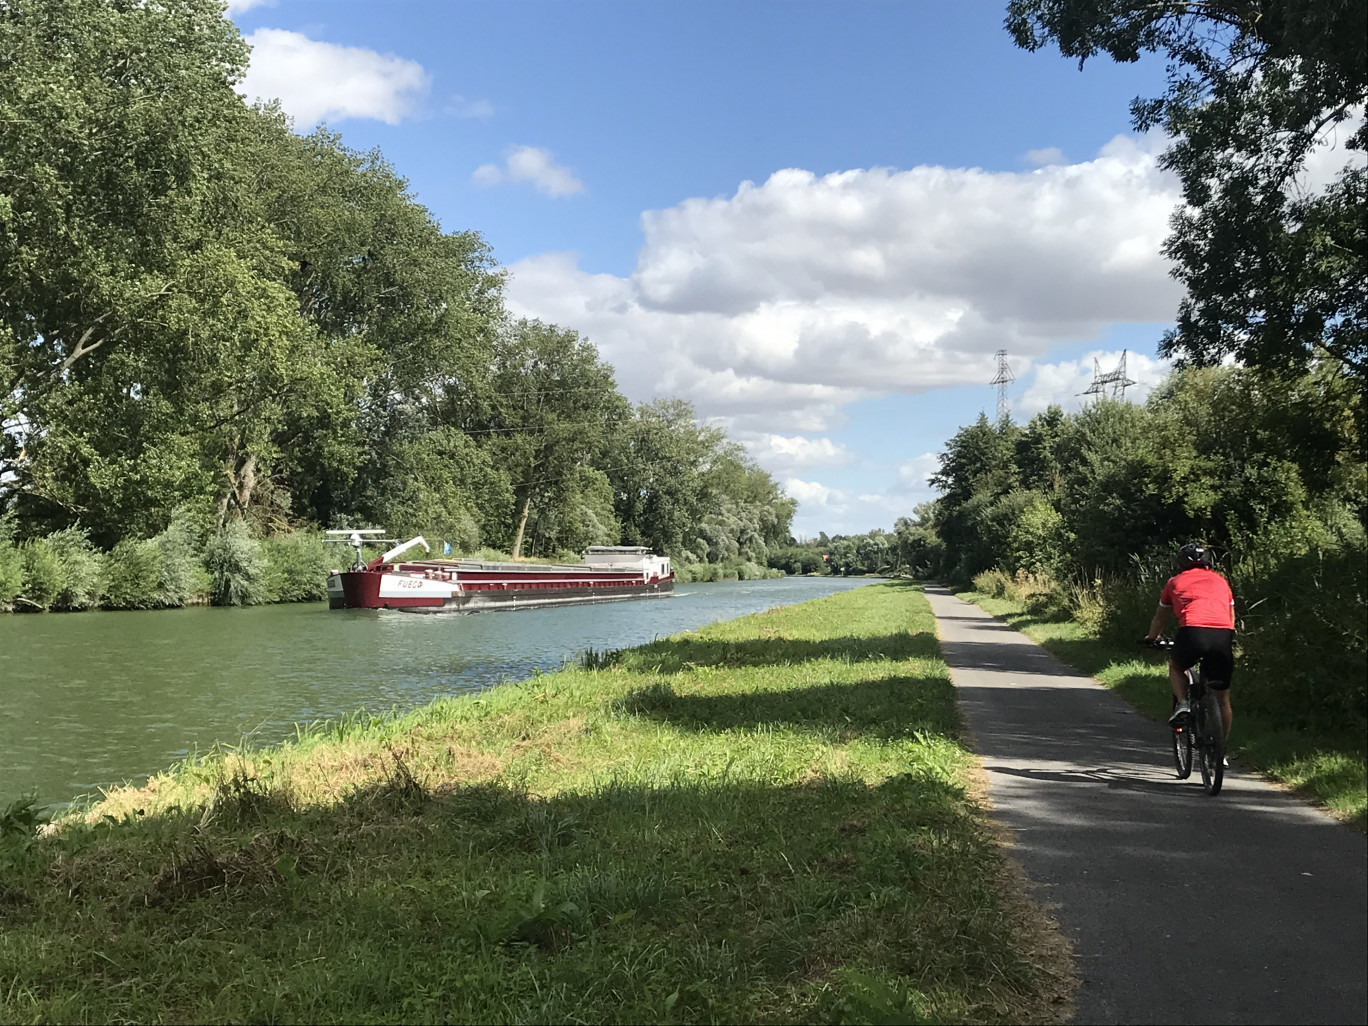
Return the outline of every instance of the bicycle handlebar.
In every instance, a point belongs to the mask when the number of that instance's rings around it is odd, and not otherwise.
[[[1140,639],[1138,643],[1143,646],[1159,649],[1169,649],[1173,648],[1175,644],[1175,640],[1165,637],[1152,638],[1145,637]]]

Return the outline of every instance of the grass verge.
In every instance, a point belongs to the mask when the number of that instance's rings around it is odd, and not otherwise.
[[[381,720],[359,716],[310,731],[277,750],[221,752],[119,792],[37,836],[13,815],[0,839],[0,1021],[1039,1022],[1067,1019],[1071,980],[1066,946],[1039,909],[1024,899],[972,789],[975,761],[959,742],[952,690],[924,596],[910,585],[883,584],[706,628],[622,652],[589,655],[580,666]]]
[[[1295,790],[1361,831],[1368,831],[1368,740],[1354,732],[1337,734],[1289,728],[1279,720],[1240,710],[1238,675],[1232,692],[1235,720],[1230,739],[1230,756]],[[970,591],[956,593],[1031,638],[1062,660],[1114,690],[1145,714],[1162,721],[1170,712],[1170,695],[1165,658],[1136,646],[1102,638],[1076,622],[1047,620],[1029,613],[1021,602]],[[1136,638],[1143,634],[1148,623],[1137,625]]]

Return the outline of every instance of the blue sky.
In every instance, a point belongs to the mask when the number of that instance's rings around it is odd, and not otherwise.
[[[1153,352],[1179,298],[1158,250],[1177,191],[1154,162],[1163,141],[1130,135],[1128,101],[1163,90],[1161,63],[1077,65],[1054,54],[1017,51],[1002,27],[1002,2],[705,3],[233,0],[229,11],[255,49],[243,92],[278,99],[303,131],[324,119],[354,148],[378,146],[447,229],[477,229],[511,273],[507,299],[513,311],[575,328],[599,345],[630,399],[679,394],[732,432],[801,502],[794,531],[806,535],[884,528],[932,494],[923,480],[948,435],[993,405],[992,350],[1005,347],[1018,378],[1009,391],[1018,418],[1057,400],[1076,407],[1096,356],[1108,370],[1126,348],[1138,398],[1165,373]]]

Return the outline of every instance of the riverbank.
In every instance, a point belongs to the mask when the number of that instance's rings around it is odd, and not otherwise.
[[[1368,830],[1368,743],[1362,735],[1348,730],[1341,735],[1303,727],[1294,729],[1279,720],[1254,714],[1240,707],[1238,679],[1233,692],[1235,719],[1230,739],[1230,755],[1243,768],[1254,769],[1291,788],[1362,831]],[[1022,601],[973,591],[956,593],[1037,642],[1057,657],[1114,690],[1142,712],[1163,723],[1171,709],[1166,663],[1162,656],[1146,653],[1137,646],[1104,639],[1073,620],[1058,620],[1030,612]],[[1137,627],[1137,638],[1146,625]]]
[[[325,600],[329,573],[351,561],[353,555],[318,532],[302,529],[262,538],[254,536],[244,522],[234,521],[218,533],[184,516],[153,539],[123,541],[107,552],[98,549],[83,530],[71,528],[15,545],[10,524],[0,517],[0,613],[19,612],[168,609],[202,605],[244,606]],[[786,576],[785,572],[740,559],[717,563],[674,561],[677,583],[774,579]],[[580,554],[565,551],[517,559],[497,549],[483,548],[464,554],[464,558],[495,562],[580,562]],[[380,556],[385,546],[366,546],[366,559]]]
[[[403,717],[339,722],[277,749],[220,753],[118,792],[36,841],[14,820],[0,849],[5,890],[0,895],[0,1020],[806,1021],[1056,1021],[1067,1016],[1068,955],[1040,911],[1022,899],[973,790],[975,761],[960,743],[953,694],[924,597],[908,584],[881,584],[712,626],[473,696],[440,701]]]

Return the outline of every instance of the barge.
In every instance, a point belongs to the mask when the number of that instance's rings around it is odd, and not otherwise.
[[[334,609],[387,609],[431,613],[467,613],[503,609],[520,609],[670,596],[674,577],[669,558],[652,554],[646,547],[598,546],[588,548],[582,564],[491,562],[458,558],[399,560],[404,553],[419,545],[430,551],[423,537],[414,538],[367,562],[362,560],[362,545],[376,541],[362,536],[383,532],[339,531],[328,534],[345,536],[332,539],[353,545],[357,561],[347,570],[332,572],[327,581],[328,604]]]

